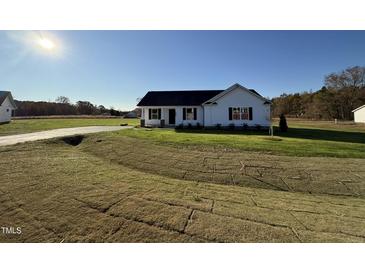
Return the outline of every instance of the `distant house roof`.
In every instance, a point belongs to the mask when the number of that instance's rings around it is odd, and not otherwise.
[[[131,111],[127,113],[124,115],[124,117],[129,118],[136,118],[138,116],[136,112],[135,111]]]
[[[137,105],[138,106],[197,106],[202,104],[206,101],[223,91],[224,90],[184,90],[180,91],[149,91],[142,99]]]
[[[196,106],[201,105],[207,101],[213,98],[226,90],[183,90],[179,91],[149,91],[142,99],[136,106]],[[253,89],[248,89],[253,93],[261,97],[263,97]]]
[[[363,105],[359,107],[351,111],[354,112],[355,112],[365,107],[365,105]]]
[[[0,106],[1,106],[3,102],[4,102],[7,97],[9,97],[9,99],[14,108],[16,108],[16,105],[14,101],[10,91],[0,91]]]

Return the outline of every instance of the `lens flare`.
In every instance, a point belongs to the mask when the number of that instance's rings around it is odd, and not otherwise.
[[[45,38],[41,38],[38,42],[41,47],[47,50],[51,50],[55,48],[55,43],[49,39]]]

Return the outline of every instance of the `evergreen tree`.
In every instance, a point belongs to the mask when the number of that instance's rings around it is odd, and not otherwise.
[[[287,122],[284,114],[281,114],[280,116],[279,127],[281,132],[287,132],[288,128]]]

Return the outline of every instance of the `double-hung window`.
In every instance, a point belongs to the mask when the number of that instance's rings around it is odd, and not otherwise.
[[[252,120],[252,107],[230,107],[229,110],[229,120]]]
[[[197,120],[197,108],[183,108],[183,120]]]
[[[249,120],[249,108],[247,107],[242,107],[241,110],[241,120]]]
[[[151,108],[153,109],[149,109],[149,120],[157,120],[161,119],[161,109],[157,108]]]
[[[240,120],[241,118],[241,108],[237,107],[233,107],[232,110],[232,120]]]

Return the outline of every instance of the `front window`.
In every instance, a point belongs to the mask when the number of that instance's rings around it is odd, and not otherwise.
[[[187,108],[186,111],[186,120],[194,120],[194,109],[192,108]]]
[[[232,120],[249,120],[249,107],[232,107]]]
[[[232,119],[235,120],[240,120],[241,116],[241,108],[237,108],[239,107],[235,108],[232,108]]]
[[[183,120],[197,120],[197,108],[183,108]]]
[[[249,109],[248,107],[245,107],[241,108],[241,120],[249,120]]]
[[[156,119],[157,121],[158,117],[158,109],[151,109],[151,119]]]

